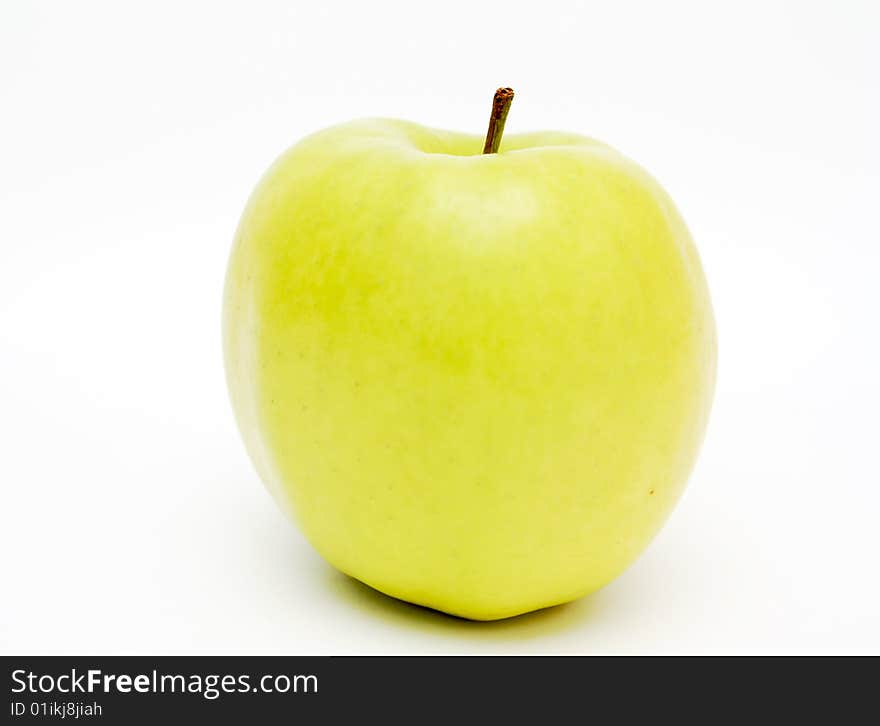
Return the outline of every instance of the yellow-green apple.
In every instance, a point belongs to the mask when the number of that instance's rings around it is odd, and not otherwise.
[[[386,119],[358,120],[315,133],[284,153],[265,175],[248,202],[235,237],[225,285],[223,323],[227,377],[239,429],[261,478],[321,555],[337,569],[389,595],[470,619],[497,619],[572,600],[611,582],[648,545],[681,495],[703,436],[714,388],[716,343],[710,300],[697,252],[683,220],[665,191],[640,167],[603,143],[571,133],[545,132],[500,136],[512,92],[498,92],[487,139]]]

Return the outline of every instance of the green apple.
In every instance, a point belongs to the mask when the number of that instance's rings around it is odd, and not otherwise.
[[[506,135],[498,148],[504,117],[496,106],[485,154],[481,137],[384,119],[358,120],[313,134],[283,154],[262,179],[245,208],[235,239],[224,290],[224,353],[232,403],[248,452],[265,484],[322,556],[336,568],[391,596],[475,620],[498,619],[576,599],[609,583],[635,559],[658,531],[682,492],[702,439],[713,395],[717,344],[710,300],[697,252],[682,218],[663,189],[636,164],[599,141],[569,133],[547,132]]]

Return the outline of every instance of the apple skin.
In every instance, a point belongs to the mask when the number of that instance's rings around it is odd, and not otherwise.
[[[308,137],[281,156],[258,184],[239,223],[226,279],[223,323],[226,370],[233,407],[248,451],[264,483],[321,555],[336,568],[388,595],[466,618],[488,621],[566,602],[601,588],[625,569],[657,533],[681,494],[702,440],[714,389],[717,344],[709,294],[695,246],[671,199],[646,172],[611,148],[592,139],[557,131],[505,136],[498,154],[481,155],[482,138],[386,119],[366,119],[334,127]]]

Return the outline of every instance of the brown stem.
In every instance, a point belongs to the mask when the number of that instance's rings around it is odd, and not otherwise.
[[[490,118],[488,130],[483,150],[483,154],[497,153],[499,149],[507,116],[514,97],[514,91],[510,88],[504,87],[496,90],[493,100],[492,110]]]

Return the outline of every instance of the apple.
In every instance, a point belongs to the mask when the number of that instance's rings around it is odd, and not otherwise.
[[[570,601],[608,584],[639,555],[658,531],[683,491],[702,440],[713,394],[717,344],[710,298],[696,249],[679,212],[659,184],[634,163],[603,143],[573,133],[543,132],[501,136],[512,92],[501,88],[494,100],[488,137],[436,130],[400,120],[360,119],[318,132],[284,153],[264,175],[246,206],[236,234],[225,284],[223,320],[225,364],[233,408],[247,449],[264,483],[319,553],[334,567],[388,595],[466,618],[488,621]]]

